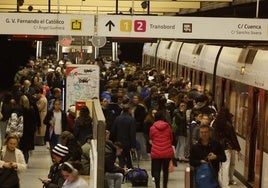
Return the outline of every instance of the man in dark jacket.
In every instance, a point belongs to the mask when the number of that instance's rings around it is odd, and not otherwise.
[[[115,142],[114,144],[109,140],[107,140],[105,146],[105,180],[107,184],[108,188],[113,188],[113,187],[117,188],[121,188],[121,186],[123,179],[123,175],[127,174],[128,170],[115,165],[116,157],[120,155],[123,150],[122,148],[122,144],[119,142]]]
[[[219,169],[219,163],[221,162],[225,162],[226,160],[226,156],[223,148],[220,144],[220,143],[215,141],[210,138],[210,129],[209,125],[201,125],[200,128],[200,138],[198,142],[191,147],[190,156],[190,165],[194,167],[199,167],[202,163],[206,163],[211,162],[213,172],[214,172],[216,179]]]
[[[135,151],[136,141],[136,135],[135,120],[132,116],[131,117],[129,104],[124,104],[123,107],[123,113],[115,119],[115,120],[112,126],[111,132],[111,136],[114,140],[119,142],[122,143],[122,147],[123,149],[122,153],[119,157],[119,163],[120,167],[124,168],[125,166],[128,168],[133,168],[130,153],[130,151]]]

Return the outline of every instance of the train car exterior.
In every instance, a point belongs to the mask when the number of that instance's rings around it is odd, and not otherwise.
[[[197,84],[202,86],[204,90],[211,91],[214,95],[214,99],[218,107],[227,106],[235,117],[235,128],[241,148],[241,158],[236,164],[236,176],[248,186],[259,188],[268,186],[268,179],[267,181],[268,169],[264,167],[267,166],[268,160],[268,107],[267,103],[268,95],[268,78],[267,70],[268,50],[263,49],[256,47],[232,47],[220,45],[212,45],[200,43],[186,43],[178,41],[170,41],[171,45],[166,41],[160,40],[157,44],[158,47],[153,49],[155,53],[152,58],[149,53],[144,52],[143,65],[149,64],[153,64],[158,71],[164,70],[172,76],[182,77],[186,80],[190,80],[193,85]],[[147,60],[153,58],[153,62]],[[172,58],[167,56],[172,54]]]

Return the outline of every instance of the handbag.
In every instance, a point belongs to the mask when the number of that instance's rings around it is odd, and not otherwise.
[[[7,168],[1,168],[0,171],[0,182],[1,188],[9,188],[14,186],[18,184],[19,182],[19,178],[16,170]]]
[[[174,172],[174,168],[173,161],[171,160],[169,161],[169,165],[168,169],[169,173]]]
[[[214,174],[213,169],[211,169],[211,167],[209,163],[203,163],[198,167],[196,168],[195,175],[195,181],[198,188],[218,188],[219,186],[217,178]]]

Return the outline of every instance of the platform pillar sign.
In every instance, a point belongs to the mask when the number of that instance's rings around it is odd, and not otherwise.
[[[101,47],[105,46],[107,39],[106,41],[106,37],[102,36],[93,35],[92,38],[92,45],[97,48],[103,48]]]
[[[1,27],[0,34],[16,34],[21,35],[19,34],[26,35],[58,35],[58,36],[62,35],[67,36],[65,35],[76,36],[92,36],[94,32],[94,21],[95,15],[70,14],[50,14],[40,13],[36,14],[28,13],[0,13],[0,21]]]
[[[99,66],[95,65],[94,65],[72,64],[74,65],[68,65],[66,69],[66,109],[68,109],[70,105],[75,105],[77,100],[78,101],[85,101],[90,100],[94,98],[99,98]]]

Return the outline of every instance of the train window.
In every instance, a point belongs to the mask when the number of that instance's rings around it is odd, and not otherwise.
[[[236,82],[231,82],[230,99],[230,110],[235,116],[235,127],[236,131],[241,137],[245,138],[246,137],[246,133],[247,127],[246,129],[248,118],[247,120],[248,104],[248,88],[246,85]]]
[[[250,49],[248,52],[245,63],[250,64],[252,64],[257,52],[257,49]]]
[[[166,49],[170,49],[171,46],[173,41],[170,41],[166,48]]]
[[[252,64],[257,52],[257,49],[253,49],[245,48],[247,49],[242,49],[242,50],[238,59],[238,62],[241,63]]]
[[[212,89],[211,79],[212,81],[213,79],[213,75],[211,74],[206,74],[205,77],[204,85],[205,85],[204,89],[208,90],[206,91],[211,91]]]
[[[202,44],[197,44],[194,49],[192,53],[193,54],[199,55],[201,52],[204,45]]]

